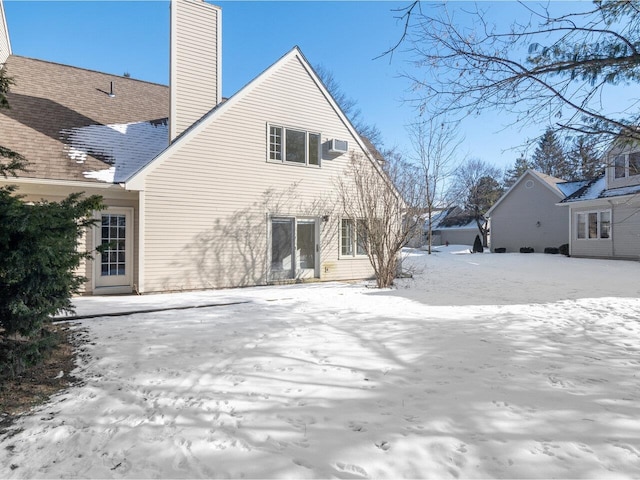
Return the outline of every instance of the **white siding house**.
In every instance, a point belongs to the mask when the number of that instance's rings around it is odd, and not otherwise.
[[[11,54],[11,47],[9,35],[3,5],[3,0],[0,0],[0,68],[4,64],[7,59]]]
[[[570,252],[571,256],[605,258],[640,259],[640,145],[636,144],[615,145],[608,151],[605,174],[599,178],[594,180],[562,201],[561,205],[569,210],[570,218]]]
[[[362,142],[321,83],[298,48],[294,48],[241,91],[209,113],[158,157],[125,183],[125,189],[139,191],[144,198],[144,224],[140,232],[143,248],[139,288],[145,292],[260,284],[295,278],[316,278],[326,280],[360,278],[372,275],[365,256],[343,255],[341,251],[340,210],[333,186],[337,178],[344,176],[350,153],[329,153],[327,145],[332,139],[346,140],[351,152],[369,155]]]
[[[225,102],[221,97],[221,9],[199,0],[171,0],[171,83],[168,87],[8,54],[7,65],[16,78],[15,92],[10,93],[11,111],[0,111],[0,130],[3,134],[3,145],[23,154],[31,163],[30,170],[0,183],[15,183],[28,200],[55,200],[77,191],[103,195],[106,210],[95,213],[99,225],[84,240],[87,247],[109,243],[108,251],[85,264],[82,272],[88,279],[85,292],[95,294],[188,290],[310,280],[360,279],[373,277],[373,270],[358,238],[358,219],[345,218],[336,186],[337,179],[344,179],[352,154],[362,157],[375,175],[383,175],[379,164],[318,77],[297,46]],[[0,2],[0,53],[8,36]],[[58,78],[65,88],[53,88],[48,78]]]

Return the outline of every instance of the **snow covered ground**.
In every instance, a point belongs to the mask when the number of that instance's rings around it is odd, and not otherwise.
[[[414,278],[400,281],[397,289],[379,291],[362,284],[316,284],[135,297],[77,299],[78,314],[241,302],[229,305],[89,319],[73,322],[86,338],[75,374],[82,382],[24,417],[0,441],[0,477],[229,478],[640,478],[640,263],[578,259],[539,254],[464,254],[454,246],[430,256],[423,252],[410,253],[404,265],[415,268]]]

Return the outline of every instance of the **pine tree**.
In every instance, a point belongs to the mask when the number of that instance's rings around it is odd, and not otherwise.
[[[91,212],[103,208],[101,196],[83,198],[81,193],[76,193],[59,202],[40,201],[34,204],[26,203],[15,193],[16,186],[0,186],[0,378],[7,372],[15,375],[27,364],[41,360],[41,352],[43,324],[55,313],[71,309],[70,297],[79,291],[85,279],[75,273],[82,260],[90,255],[78,249],[79,239],[94,222]],[[24,169],[26,162],[22,156],[4,147],[0,147],[0,175],[6,177]],[[0,71],[0,108],[9,108],[7,94],[13,82],[2,67]]]
[[[571,164],[574,174],[572,178],[568,178],[568,180],[574,180],[591,179],[595,178],[601,174],[605,165],[602,156],[598,150],[595,137],[581,136],[575,139],[571,145],[568,152],[569,160]]]
[[[531,167],[537,171],[561,179],[568,179],[574,176],[572,169],[563,148],[554,131],[550,128],[545,131],[538,144],[531,159]]]
[[[6,178],[9,175],[15,175],[16,171],[25,169],[27,164],[24,158],[19,154],[7,148],[0,145],[0,175]],[[9,109],[10,107],[7,97],[10,87],[14,82],[12,78],[8,76],[5,68],[3,65],[0,69],[0,109]],[[0,133],[0,142],[2,141],[1,132]]]
[[[517,158],[512,168],[506,170],[503,181],[503,185],[504,191],[508,189],[531,167],[529,161],[522,155]]]
[[[483,245],[479,235],[476,235],[473,247],[473,253],[483,253]]]

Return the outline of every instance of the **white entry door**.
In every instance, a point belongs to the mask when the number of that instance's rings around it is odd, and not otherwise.
[[[96,227],[96,237],[95,242],[96,246],[101,245],[104,249],[102,253],[97,253],[95,259],[94,277],[97,294],[101,288],[106,293],[123,293],[130,292],[132,288],[133,232],[133,214],[132,209],[120,208],[111,208],[98,213],[98,223]]]

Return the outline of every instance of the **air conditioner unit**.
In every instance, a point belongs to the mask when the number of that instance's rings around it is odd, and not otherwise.
[[[329,143],[329,152],[332,153],[346,153],[348,150],[348,141],[344,140],[332,139]]]

